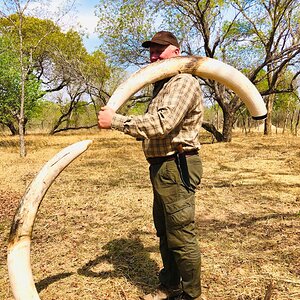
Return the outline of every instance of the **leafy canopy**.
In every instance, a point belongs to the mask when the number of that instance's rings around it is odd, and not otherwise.
[[[21,73],[19,57],[13,52],[7,50],[8,41],[4,38],[0,36],[0,121],[5,123],[9,120],[13,122],[20,110],[20,97]],[[33,113],[38,100],[43,94],[41,90],[41,82],[36,77],[30,74],[27,77],[25,84],[25,118],[30,119]]]

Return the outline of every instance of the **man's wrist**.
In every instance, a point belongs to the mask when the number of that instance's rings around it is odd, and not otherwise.
[[[128,119],[128,117],[121,115],[116,113],[116,114],[113,115],[111,124],[111,128],[114,129],[124,132],[124,125],[125,123]]]

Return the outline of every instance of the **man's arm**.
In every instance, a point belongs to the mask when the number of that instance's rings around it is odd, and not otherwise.
[[[168,87],[169,93],[163,100],[160,107],[156,110],[141,116],[123,116],[115,113],[112,109],[105,107],[99,112],[98,118],[99,128],[111,128],[116,129],[137,138],[160,138],[166,136],[171,131],[180,123],[191,106],[196,92],[200,96],[201,96],[198,82],[195,80],[183,75],[178,75]]]

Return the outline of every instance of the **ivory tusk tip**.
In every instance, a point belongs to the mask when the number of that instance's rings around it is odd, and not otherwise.
[[[87,144],[87,149],[93,142],[93,140],[85,140]]]
[[[263,114],[265,115],[257,116],[253,116],[251,117],[255,120],[263,120],[267,118],[267,114]]]
[[[64,149],[68,149],[67,151],[75,149],[79,149],[78,150],[83,152],[86,151],[93,142],[93,140],[82,140],[84,141],[80,141],[73,144],[66,148]]]
[[[93,142],[93,140],[84,140],[78,143],[82,143],[82,144],[87,146],[88,148]]]

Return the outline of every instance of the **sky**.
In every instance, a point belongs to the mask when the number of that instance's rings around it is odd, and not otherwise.
[[[95,5],[97,5],[99,1],[97,0],[77,0],[77,11],[75,14],[77,17],[79,22],[83,28],[87,30],[88,36],[89,34],[88,38],[84,38],[84,42],[86,49],[90,52],[94,51],[95,50],[99,47],[99,40],[96,35],[94,31],[96,27],[97,23],[97,18],[95,15]]]
[[[95,30],[97,23],[97,18],[95,15],[95,7],[99,2],[99,0],[29,0],[29,4],[26,11],[35,16],[40,17],[43,13],[45,18],[51,18],[56,24],[58,16],[62,16],[60,11],[65,5],[70,8],[70,3],[74,2],[74,6],[70,9],[67,10],[70,11],[59,20],[58,25],[63,29],[69,29],[73,27],[75,30],[80,31],[79,23],[84,31],[89,35],[83,39],[86,49],[90,52],[92,52],[98,48],[100,43]],[[24,5],[28,0],[18,0]],[[0,9],[4,7],[1,0],[0,1]]]

